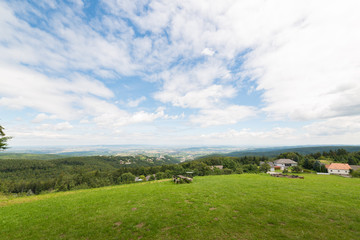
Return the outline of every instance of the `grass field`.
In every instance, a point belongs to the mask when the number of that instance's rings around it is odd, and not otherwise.
[[[193,184],[176,185],[169,181],[143,183],[102,188],[58,193],[10,199],[0,196],[0,239],[360,239],[360,179],[355,179],[330,176],[304,175],[305,179],[276,178],[266,175],[244,174],[239,175],[196,177]]]

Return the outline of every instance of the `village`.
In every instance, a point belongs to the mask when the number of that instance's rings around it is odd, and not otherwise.
[[[273,161],[267,162],[260,162],[259,169],[265,166],[264,164],[268,165],[268,171],[265,172],[271,176],[278,177],[297,178],[304,179],[304,176],[292,175],[290,174],[297,173],[301,173],[304,171],[299,167],[297,162],[291,159],[278,159]],[[345,177],[351,177],[350,173],[353,171],[356,171],[360,169],[360,165],[350,165],[347,163],[333,163],[325,165],[327,172],[316,172],[317,175],[335,175]],[[193,180],[193,172],[186,172],[185,176],[181,175],[173,175],[172,178],[174,183],[191,183]],[[156,174],[153,174],[145,176],[143,175],[141,176],[135,177],[135,182],[139,182],[157,180]],[[217,171],[224,171],[224,165],[214,165],[208,167],[212,172]],[[262,169],[267,169],[266,167]]]

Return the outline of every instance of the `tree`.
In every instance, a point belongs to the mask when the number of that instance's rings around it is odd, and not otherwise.
[[[271,168],[269,164],[267,163],[262,163],[264,164],[260,165],[260,170],[259,168],[260,172],[265,172],[265,173],[269,171],[270,171]]]
[[[309,160],[310,159],[306,158],[303,163],[303,168],[308,169],[312,169],[313,167],[313,161]]]
[[[319,161],[315,161],[313,165],[313,169],[317,172],[321,172],[321,162]]]
[[[124,183],[131,183],[135,181],[135,176],[133,174],[129,173],[125,173],[121,175],[121,182]]]
[[[293,173],[297,173],[302,172],[302,168],[299,166],[293,166],[291,169],[291,170]]]
[[[10,137],[6,137],[4,131],[3,132],[4,128],[0,125],[0,151],[3,150],[7,149],[8,148],[7,145],[7,141],[12,138]]]

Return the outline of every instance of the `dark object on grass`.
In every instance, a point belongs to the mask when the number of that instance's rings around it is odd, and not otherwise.
[[[173,179],[174,183],[178,184],[181,183],[190,183],[194,180],[192,178],[183,176],[181,175],[176,175],[178,176],[173,176]]]
[[[304,177],[302,176],[294,175],[290,175],[276,174],[271,174],[271,176],[276,177],[282,177],[291,178],[295,178],[304,179]]]

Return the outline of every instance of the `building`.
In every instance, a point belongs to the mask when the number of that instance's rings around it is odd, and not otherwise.
[[[332,174],[343,175],[349,175],[351,167],[346,163],[347,164],[341,163],[331,163],[330,165],[326,165],[326,166],[328,173]]]
[[[298,165],[297,162],[294,161],[290,159],[278,159],[273,162],[275,168],[276,166],[280,167],[281,170],[283,170],[289,167],[296,166]]]
[[[223,169],[223,165],[213,165],[215,166],[211,166],[210,169],[213,170],[215,169],[213,168],[221,169],[219,170]]]
[[[270,168],[269,172],[275,172],[277,170],[283,170],[289,167],[293,166],[297,166],[297,162],[294,161],[290,159],[279,159],[273,162],[268,162],[266,163],[270,166]],[[260,162],[260,165],[265,164],[266,162]],[[280,160],[282,161],[279,161]],[[287,161],[284,161],[285,160]]]
[[[270,167],[270,172],[274,172],[275,170],[275,166],[273,162],[269,162],[268,164]],[[260,164],[261,166],[261,163]]]

